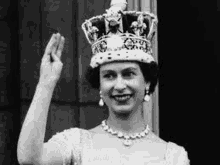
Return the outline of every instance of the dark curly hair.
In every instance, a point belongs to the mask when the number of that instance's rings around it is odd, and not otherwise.
[[[155,88],[157,84],[159,75],[159,71],[158,64],[155,62],[148,63],[136,62],[137,63],[138,63],[143,74],[144,78],[147,83],[149,82],[150,84],[149,90],[149,94],[152,94],[155,90]],[[97,89],[101,88],[100,87],[100,75],[99,70],[100,72],[100,66],[93,68],[89,66],[87,70],[85,75],[85,79],[88,81],[92,88]]]

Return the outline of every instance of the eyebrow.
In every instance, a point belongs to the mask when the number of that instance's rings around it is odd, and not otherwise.
[[[136,71],[137,69],[138,68],[130,67],[123,70],[124,71],[128,71],[132,70]]]
[[[122,72],[131,71],[136,71],[137,69],[138,68],[130,67],[128,68],[126,68],[122,70]],[[104,70],[101,72],[102,74],[107,73],[116,72],[114,70],[108,69],[110,70],[106,69],[108,70]]]

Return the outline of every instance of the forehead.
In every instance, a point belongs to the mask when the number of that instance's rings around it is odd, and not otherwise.
[[[113,62],[111,63],[107,63],[103,65],[101,65],[100,69],[101,73],[103,71],[109,70],[118,71],[123,70],[129,68],[133,68],[139,70],[139,65],[135,62]]]

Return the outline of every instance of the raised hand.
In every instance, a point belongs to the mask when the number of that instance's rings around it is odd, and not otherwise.
[[[57,82],[60,77],[61,72],[63,65],[63,64],[61,61],[61,57],[64,45],[65,39],[65,38],[58,33],[57,34],[53,34],[48,44],[47,45],[44,55],[42,59],[40,71],[40,75],[39,84],[42,85],[47,88],[52,89],[54,88]],[[52,58],[52,62],[51,60]]]

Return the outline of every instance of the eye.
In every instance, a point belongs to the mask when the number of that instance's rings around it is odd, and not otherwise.
[[[126,72],[122,75],[126,77],[131,77],[135,75],[135,73],[133,72]]]
[[[116,76],[114,74],[110,73],[109,74],[105,74],[103,77],[107,79],[112,79]]]

